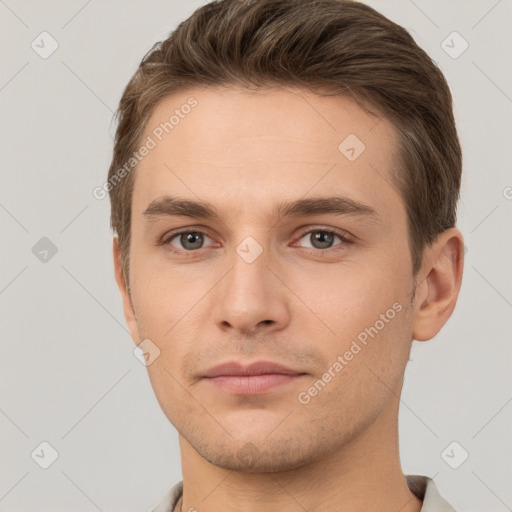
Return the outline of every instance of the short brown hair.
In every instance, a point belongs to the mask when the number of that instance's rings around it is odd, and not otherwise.
[[[398,131],[398,164],[391,178],[404,201],[408,217],[409,242],[414,277],[420,268],[425,247],[437,239],[437,234],[455,225],[461,178],[462,157],[453,114],[451,93],[443,74],[407,31],[367,5],[350,0],[217,0],[199,8],[163,41],[156,43],[145,56],[124,91],[117,112],[118,122],[109,177],[112,184],[116,173],[138,148],[147,123],[157,104],[170,94],[197,87],[240,86],[244,87],[287,86],[303,88],[312,92],[327,91],[334,95],[350,95],[369,113],[372,108],[391,121]],[[111,226],[118,237],[125,279],[129,284],[129,254],[134,170],[109,189],[111,204]]]

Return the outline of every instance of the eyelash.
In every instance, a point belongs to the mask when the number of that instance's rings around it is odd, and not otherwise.
[[[354,241],[348,236],[346,232],[329,228],[330,229],[319,228],[315,228],[302,232],[301,234],[296,240],[298,241],[308,234],[318,232],[332,234],[340,238],[342,243],[337,246],[324,249],[320,249],[305,247],[302,248],[314,252],[327,252],[332,250],[336,250],[336,247],[354,243]],[[168,236],[164,236],[158,244],[164,246],[170,246],[170,242],[179,235],[186,233],[187,234],[198,234],[205,235],[210,238],[212,238],[208,233],[200,229],[194,229],[189,228],[174,232],[173,232]],[[190,256],[204,248],[192,250],[180,250],[172,246],[172,251]]]

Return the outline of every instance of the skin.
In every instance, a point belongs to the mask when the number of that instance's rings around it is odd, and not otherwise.
[[[398,445],[398,417],[399,399],[412,339],[423,341],[433,338],[452,314],[462,281],[463,235],[455,228],[444,231],[426,252],[414,287],[404,202],[391,183],[391,172],[396,163],[396,133],[392,123],[366,113],[350,97],[324,97],[299,89],[270,88],[256,92],[208,88],[168,96],[153,112],[144,137],[193,96],[199,104],[138,164],[133,194],[130,260],[131,297],[123,277],[117,239],[113,244],[116,279],[123,298],[124,312],[134,343],[149,339],[160,349],[160,356],[146,368],[162,410],[179,433],[184,489],[181,510],[236,511],[343,511],[370,510],[410,512],[420,510],[422,502],[409,491],[400,464]],[[244,364],[264,360],[276,361],[307,374],[260,396],[230,395],[201,378],[205,370],[232,359]],[[276,202],[335,195],[348,197],[372,207],[379,217],[321,214],[277,219],[273,213]],[[403,307],[307,405],[297,398],[320,378],[346,352],[357,335],[375,323],[396,302]],[[206,201],[220,210],[220,219],[199,219],[165,215],[149,218],[143,214],[150,202],[165,195]],[[180,228],[207,232],[198,249],[176,236],[164,246],[157,242]],[[337,148],[349,134],[355,134],[367,147],[352,163]],[[335,237],[330,245],[315,245],[314,233],[336,228],[352,235],[352,244]],[[249,235],[262,247],[262,253],[250,264],[235,249]]]

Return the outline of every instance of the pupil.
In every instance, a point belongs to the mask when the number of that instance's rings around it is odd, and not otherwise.
[[[334,234],[321,231],[314,233],[314,241],[313,246],[315,246],[319,243],[320,244],[319,248],[324,248],[329,247],[333,240],[333,235]]]
[[[197,233],[186,233],[181,236],[181,242],[185,248],[197,248],[201,246],[201,234]]]

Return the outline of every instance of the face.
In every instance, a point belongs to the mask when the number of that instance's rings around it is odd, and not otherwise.
[[[366,113],[350,98],[322,97],[305,91],[276,89],[252,92],[235,89],[196,89],[168,97],[155,109],[144,134],[156,143],[140,163],[136,171],[133,194],[130,260],[131,303],[125,294],[125,311],[135,344],[147,339],[161,352],[148,367],[151,383],[164,413],[193,449],[207,461],[228,469],[248,471],[284,471],[318,460],[340,449],[363,432],[387,409],[401,386],[412,337],[414,314],[411,304],[413,284],[404,201],[390,183],[395,162],[396,132],[389,122]],[[235,362],[243,367],[263,361],[282,365],[293,373],[285,376],[272,369],[266,377],[229,376],[205,377],[216,365]],[[177,109],[183,114],[167,134],[161,127]],[[202,203],[202,208],[176,204],[177,200]],[[192,108],[182,108],[192,96],[198,103]]]

